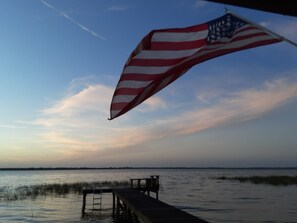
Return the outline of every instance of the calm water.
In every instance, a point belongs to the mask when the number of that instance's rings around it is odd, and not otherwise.
[[[161,190],[159,194],[160,200],[182,209],[187,212],[204,219],[212,223],[232,222],[241,223],[259,222],[268,223],[276,222],[297,223],[297,186],[279,186],[257,185],[232,181],[225,181],[214,179],[215,177],[228,176],[249,176],[258,175],[262,176],[269,175],[286,175],[297,176],[297,170],[265,170],[203,169],[186,169],[182,170],[170,169],[138,170],[71,170],[39,171],[0,171],[0,188],[4,186],[13,187],[24,185],[29,185],[51,183],[68,183],[82,181],[113,181],[128,180],[131,178],[144,178],[153,175],[160,175]],[[64,197],[51,196],[43,197],[33,200],[28,199],[19,201],[7,202],[0,202],[0,222],[75,222],[97,222],[108,223],[112,222],[111,215],[111,199],[108,194],[103,196],[103,204],[104,210],[99,218],[81,219],[81,215],[82,195],[68,195]]]

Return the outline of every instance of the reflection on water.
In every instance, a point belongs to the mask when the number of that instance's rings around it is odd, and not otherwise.
[[[22,185],[30,185],[50,183],[71,183],[79,181],[111,181],[115,180],[119,181],[134,178],[143,178],[153,175],[160,175],[160,180],[161,186],[159,195],[160,199],[183,210],[213,223],[226,222],[238,222],[242,223],[259,222],[297,222],[297,186],[280,186],[256,185],[249,183],[244,183],[215,179],[222,176],[230,177],[241,176],[253,176],[284,175],[297,176],[297,170],[258,170],[254,169],[250,170],[218,169],[152,169],[138,170],[134,169],[124,170],[71,170],[39,171],[0,171],[0,188],[6,186],[15,188]],[[39,198],[35,200],[25,200],[13,202],[4,202],[0,203],[0,222],[84,222],[86,223],[93,222],[112,223],[111,206],[112,198],[107,195],[103,195],[103,208],[105,209],[94,218],[94,213],[85,219],[81,219],[82,195],[68,195],[64,197],[48,196]],[[91,204],[91,200],[87,203]]]

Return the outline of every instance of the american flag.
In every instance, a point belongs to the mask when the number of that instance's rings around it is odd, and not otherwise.
[[[237,51],[282,41],[282,39],[272,35],[257,25],[248,22],[230,13],[228,13],[221,17],[206,23],[184,28],[153,30],[146,36],[143,39],[131,54],[126,63],[114,93],[112,100],[110,111],[111,120],[125,113],[138,105],[151,96],[158,92],[181,76],[194,65],[219,56]]]

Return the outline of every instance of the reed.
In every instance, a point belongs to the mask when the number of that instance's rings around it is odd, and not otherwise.
[[[82,194],[82,190],[85,188],[92,188],[113,187],[111,188],[120,187],[125,187],[131,184],[127,181],[94,181],[92,182],[82,182],[66,183],[58,184],[60,183],[48,184],[43,184],[24,186],[20,186],[16,188],[0,187],[0,201],[11,201],[27,199],[35,199],[42,196],[65,196],[69,194]]]
[[[223,180],[230,180],[242,182],[248,182],[256,184],[264,184],[269,185],[280,186],[297,185],[297,176],[283,176],[272,175],[268,176],[259,176],[241,177],[242,176],[236,177],[224,177],[226,176],[216,178],[216,179]]]

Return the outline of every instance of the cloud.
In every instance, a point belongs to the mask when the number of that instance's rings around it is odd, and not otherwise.
[[[83,30],[89,33],[94,36],[99,38],[103,40],[106,40],[106,38],[98,34],[94,31],[88,28],[75,20],[64,12],[61,11],[49,4],[45,1],[44,0],[40,0],[41,4],[42,3],[49,8],[56,11],[59,14],[65,18],[69,20],[73,23],[80,27]]]
[[[92,78],[79,78],[71,81],[65,97],[61,99],[56,101],[49,107],[45,108],[41,110],[42,115],[41,119],[36,120],[36,123],[47,126],[55,125],[58,123],[64,123],[60,120],[65,118],[80,120],[81,116],[93,117],[95,113],[97,116],[100,115],[107,117],[109,116],[109,110],[112,97],[114,91],[114,87],[110,87],[100,84],[89,84],[92,80]],[[166,109],[166,104],[160,97],[154,96],[147,100],[140,106],[135,109],[141,112],[149,112],[154,111],[158,109]],[[68,124],[73,124],[76,122],[72,121],[72,122]]]
[[[285,21],[278,21],[270,22],[264,21],[259,24],[261,25],[280,35],[293,40],[297,40],[297,31],[296,29],[297,25],[297,21],[295,20],[289,20],[289,19]]]
[[[297,82],[292,82],[286,79],[279,79],[274,81],[265,83],[261,89],[248,89],[236,92],[222,99],[217,103],[207,108],[186,112],[180,116],[172,119],[163,120],[163,125],[171,126],[169,130],[172,134],[178,135],[189,134],[193,134],[203,130],[221,126],[225,124],[230,124],[255,119],[264,114],[272,110],[293,99],[297,99]]]
[[[70,94],[70,90],[67,91],[67,95],[66,97],[56,101],[49,107],[45,108],[41,110],[41,117],[35,120],[33,124],[40,125],[46,127],[56,127],[60,128],[63,127],[67,128],[82,127],[87,127],[96,126],[98,118],[101,122],[106,120],[109,115],[109,106],[113,90],[112,88],[108,87],[99,84],[97,85],[88,85],[84,86],[84,88],[77,92]]]
[[[278,22],[272,25],[272,26],[275,31],[276,32],[284,36],[285,37],[290,38],[296,40],[297,40],[297,32],[296,28],[297,26],[297,22],[296,20],[292,20],[290,21]]]
[[[166,102],[159,97],[155,96],[152,97],[143,102],[142,106],[138,107],[136,107],[136,109],[142,112],[150,112],[154,111],[158,109],[166,109],[167,107]]]
[[[126,6],[111,6],[107,9],[110,11],[124,11],[128,10],[128,7]]]
[[[67,147],[68,148],[80,148],[84,146],[83,142],[78,139],[77,139],[74,137],[67,137],[65,133],[64,134],[60,132],[52,131],[50,131],[44,134],[40,134],[40,136],[41,136],[48,141],[53,142],[55,142],[55,147],[58,147],[65,148],[66,145]]]
[[[72,81],[65,97],[56,101],[50,106],[41,110],[41,114],[39,118],[30,123],[44,128],[44,132],[38,135],[49,145],[54,148],[59,148],[63,154],[65,148],[77,151],[84,151],[87,149],[92,151],[101,150],[112,147],[115,148],[120,148],[141,143],[149,138],[155,137],[145,128],[135,126],[123,119],[126,124],[111,122],[107,120],[109,113],[109,108],[114,89],[110,87],[99,84],[88,84],[88,78],[80,78]],[[140,112],[146,112],[166,107],[165,103],[158,97],[152,97],[143,104],[142,109],[137,110]]]
[[[263,21],[258,24],[260,25],[267,28],[267,27],[271,25],[271,23],[266,21]]]
[[[113,90],[110,88],[99,84],[97,85],[91,85],[86,87],[86,88],[75,94],[62,99],[56,102],[52,107],[42,110],[44,115],[50,115],[69,116],[81,113],[86,111],[90,112],[94,111],[95,112],[101,112],[107,115],[108,107],[105,107],[110,100]]]
[[[260,87],[247,89],[227,94],[222,91],[222,96],[212,95],[208,96],[218,98],[207,105],[203,108],[198,109],[190,108],[185,108],[182,113],[151,120],[148,115],[144,120],[133,120],[132,113],[125,115],[118,119],[111,121],[107,120],[109,107],[112,95],[114,89],[110,87],[99,84],[89,85],[84,82],[83,88],[76,92],[57,101],[51,106],[42,110],[40,118],[34,121],[34,124],[43,127],[43,133],[39,135],[46,145],[50,148],[54,148],[66,159],[72,159],[87,153],[91,156],[118,155],[119,151],[140,145],[144,145],[149,142],[156,141],[165,138],[171,139],[182,135],[195,134],[210,128],[214,128],[229,124],[237,123],[255,119],[272,110],[292,100],[297,98],[297,81],[290,79],[279,79],[265,83]],[[152,110],[165,109],[170,109],[162,99],[155,97],[146,102],[148,104],[138,110],[140,112],[146,106],[150,106]]]
[[[207,6],[207,2],[204,0],[196,0],[195,5],[196,8],[203,8],[206,4]]]
[[[198,92],[196,95],[196,97],[199,101],[200,102],[207,104],[208,104],[212,103],[210,102],[216,99],[220,96],[221,96],[222,92],[220,90],[216,89],[212,89],[208,91],[203,90]]]
[[[0,128],[16,129],[23,129],[27,127],[21,126],[12,125],[0,124]]]

